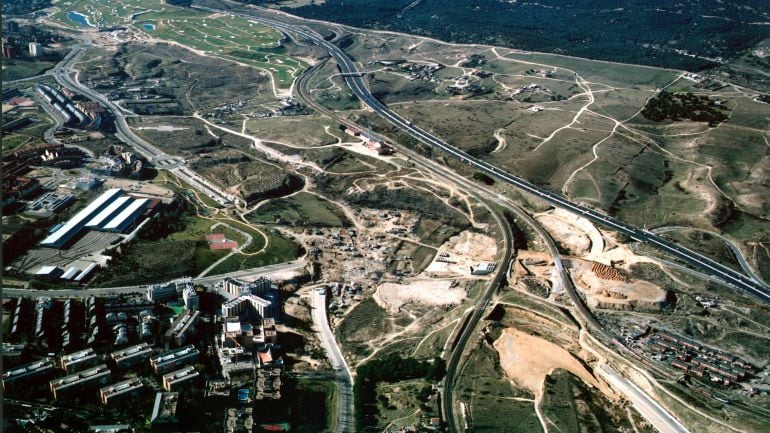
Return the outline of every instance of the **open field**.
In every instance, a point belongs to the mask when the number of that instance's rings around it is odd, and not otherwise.
[[[500,360],[497,352],[482,341],[472,352],[459,375],[455,386],[457,398],[467,405],[474,431],[487,432],[513,431],[538,433],[542,431],[535,412],[533,396],[528,390],[513,385],[500,368]]]
[[[581,431],[622,432],[634,429],[625,411],[618,406],[612,404],[595,389],[586,386],[581,380],[564,370],[556,369],[546,378],[542,403],[541,403],[543,414],[558,431],[567,432]]]
[[[197,54],[180,47],[161,43],[151,44],[127,43],[115,51],[97,51],[94,55],[78,61],[77,68],[81,70],[80,80],[96,90],[107,94],[113,99],[125,99],[124,104],[138,114],[189,115],[196,111],[206,113],[218,108],[238,105],[240,110],[262,110],[261,104],[276,102],[267,74],[260,70]],[[174,122],[194,122],[193,119],[173,119]]]
[[[241,197],[247,202],[252,203],[268,198],[278,197],[290,194],[301,188],[303,183],[301,179],[276,165],[254,158],[235,150],[223,150],[206,154],[190,162],[190,166],[199,173],[224,189]]]
[[[256,223],[267,224],[287,224],[291,226],[332,227],[343,227],[350,224],[339,209],[334,205],[313,194],[305,192],[300,192],[288,197],[270,200],[267,204],[249,214],[250,220]]]
[[[391,107],[410,120],[456,146],[528,180],[610,214],[636,226],[652,228],[668,225],[691,226],[728,235],[747,249],[755,248],[753,243],[770,240],[770,210],[766,203],[770,158],[765,152],[770,135],[770,105],[752,101],[759,93],[714,81],[702,81],[675,71],[496,48],[441,44],[404,35],[378,34],[376,38],[356,37],[348,50],[374,74],[366,75],[372,88],[381,90],[380,100],[391,98]],[[729,120],[716,126],[697,120],[651,121],[638,113],[665,87],[672,94],[689,92],[725,112]],[[385,122],[364,111],[350,115],[407,143],[411,142]],[[440,71],[407,79],[408,74],[395,71],[404,64],[444,64]],[[471,84],[482,86],[492,94],[445,98],[446,86],[465,87]],[[382,61],[401,62],[392,67]],[[318,80],[318,89],[329,84]],[[388,87],[395,87],[391,96]]]
[[[276,88],[288,89],[298,75],[306,66],[304,62],[283,54],[280,33],[268,27],[253,23],[239,17],[211,14],[192,9],[173,6],[159,0],[141,0],[137,2],[122,0],[115,1],[101,0],[74,0],[70,2],[58,4],[60,11],[50,17],[60,23],[72,27],[129,25],[149,39],[171,41],[200,51],[206,54],[260,69],[272,75]],[[89,25],[85,26],[73,20],[68,15],[72,10],[86,17]]]
[[[246,132],[265,141],[273,141],[290,145],[306,147],[315,146],[323,146],[340,142],[351,138],[340,131],[336,123],[320,117],[300,116],[285,118],[276,117],[263,119],[249,120],[246,124]]]

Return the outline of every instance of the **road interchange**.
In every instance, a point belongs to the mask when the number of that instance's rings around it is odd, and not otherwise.
[[[657,249],[715,276],[728,285],[741,289],[765,303],[770,304],[770,287],[762,282],[745,275],[699,253],[670,241],[647,230],[634,227],[606,214],[576,203],[505,171],[487,162],[474,157],[427,132],[393,111],[373,96],[364,80],[364,74],[342,49],[306,28],[269,18],[232,11],[226,11],[200,6],[193,6],[199,9],[215,12],[227,12],[277,29],[284,32],[290,32],[298,35],[326,50],[335,61],[347,86],[359,99],[377,114],[412,137],[427,145],[441,150],[480,171],[539,198],[555,206],[563,208],[603,226]]]

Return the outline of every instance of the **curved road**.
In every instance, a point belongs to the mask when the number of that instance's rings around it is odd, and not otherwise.
[[[559,195],[511,174],[487,162],[474,157],[427,132],[410,121],[391,110],[371,94],[363,78],[363,74],[343,50],[306,28],[273,19],[240,12],[222,10],[200,6],[192,6],[203,10],[230,13],[283,31],[297,34],[325,49],[336,61],[346,84],[357,97],[376,113],[395,126],[421,142],[441,150],[484,173],[536,196],[549,203],[587,218],[596,223],[654,247],[701,269],[705,272],[714,275],[727,284],[741,289],[766,303],[770,304],[770,287],[762,282],[756,280],[719,263],[701,254],[645,230],[634,227],[617,219],[585,206],[577,204]]]

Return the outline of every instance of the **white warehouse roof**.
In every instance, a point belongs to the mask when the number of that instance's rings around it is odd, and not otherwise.
[[[65,238],[72,236],[73,232],[81,229],[84,222],[100,209],[107,203],[124,192],[119,188],[115,188],[105,192],[94,200],[87,206],[75,215],[60,228],[46,238],[40,243],[43,245],[56,245]]]
[[[136,199],[122,211],[114,218],[104,226],[104,229],[109,230],[113,230],[117,229],[125,222],[130,218],[135,216],[136,213],[142,209],[149,201],[149,199],[144,198],[142,199]]]
[[[114,201],[89,221],[86,223],[86,227],[90,228],[93,227],[97,227],[101,225],[108,220],[109,217],[116,213],[128,203],[132,198],[128,196],[123,196]]]

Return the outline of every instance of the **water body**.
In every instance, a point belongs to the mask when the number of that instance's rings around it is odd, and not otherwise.
[[[79,24],[84,27],[93,27],[89,21],[87,16],[73,11],[69,11],[66,16],[70,20],[74,22]]]
[[[140,25],[145,29],[149,31],[151,31],[155,30],[155,25],[151,23],[144,23]]]

